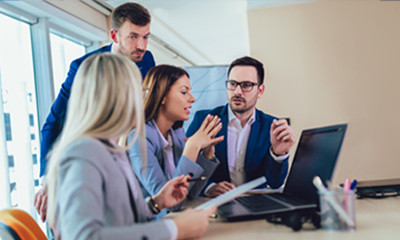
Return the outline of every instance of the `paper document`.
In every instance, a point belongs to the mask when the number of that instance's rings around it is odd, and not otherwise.
[[[195,208],[196,210],[205,209],[206,209],[213,206],[217,206],[217,207],[227,202],[232,200],[238,196],[266,182],[266,181],[265,177],[261,177],[254,180],[241,185],[230,191],[219,196],[200,205]]]

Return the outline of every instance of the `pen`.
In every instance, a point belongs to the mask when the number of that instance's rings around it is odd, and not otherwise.
[[[313,180],[313,183],[318,190],[326,197],[326,199],[332,207],[338,214],[349,226],[354,227],[355,225],[354,221],[353,221],[344,209],[339,205],[335,199],[324,186],[320,177],[316,176]]]
[[[207,178],[204,176],[203,176],[196,178],[186,179],[180,182],[179,184],[181,184],[187,182],[202,181],[206,180]]]
[[[350,189],[353,190],[356,188],[357,184],[357,180],[355,179],[354,179],[350,186]]]
[[[346,178],[344,184],[343,188],[344,194],[343,198],[344,202],[343,202],[345,210],[348,211],[348,200],[349,196],[348,194],[350,190],[350,182],[349,178]]]
[[[349,178],[346,178],[344,184],[343,189],[346,193],[347,192],[350,190],[350,183]]]

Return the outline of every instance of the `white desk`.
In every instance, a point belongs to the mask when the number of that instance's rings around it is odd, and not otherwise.
[[[247,221],[230,223],[231,222],[223,222],[217,218],[212,220],[206,233],[203,239],[236,239],[241,240],[260,239],[279,240],[296,239],[300,240],[319,239],[345,240],[350,239],[372,239],[383,240],[400,239],[400,196],[383,199],[356,199],[356,219],[357,229],[353,232],[328,232],[321,229],[316,230],[311,223],[303,224],[303,228],[299,231],[295,232],[290,228],[284,225],[278,225],[262,220]],[[189,203],[190,206],[196,206],[205,200],[201,198]]]

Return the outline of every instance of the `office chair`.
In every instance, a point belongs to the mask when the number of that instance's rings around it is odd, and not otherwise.
[[[0,211],[0,239],[21,240],[47,240],[47,238],[38,225],[34,219],[26,212],[22,210],[13,208],[8,208],[10,209],[5,209]]]

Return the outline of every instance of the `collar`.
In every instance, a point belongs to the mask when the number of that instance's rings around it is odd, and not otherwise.
[[[228,122],[230,123],[232,121],[237,121],[237,124],[238,122],[240,126],[240,121],[235,115],[229,105],[228,103]],[[256,114],[255,108],[251,116],[247,122],[246,124],[251,125],[254,123],[256,116],[255,112]]]
[[[160,131],[157,125],[154,120],[152,120],[154,125],[156,128],[161,140],[161,144],[163,148],[164,149],[170,147],[172,147],[173,143],[172,145],[171,129],[169,130],[167,135],[167,139],[165,139],[165,138],[161,132]]]

